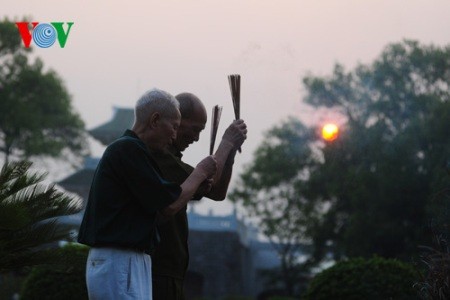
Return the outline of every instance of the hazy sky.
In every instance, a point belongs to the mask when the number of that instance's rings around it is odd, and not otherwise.
[[[22,20],[25,15],[41,23],[74,21],[65,49],[58,45],[45,49],[34,47],[34,53],[43,59],[46,67],[54,69],[64,80],[73,100],[73,105],[90,129],[110,119],[113,106],[131,107],[142,93],[155,86],[175,94],[187,91],[198,95],[204,102],[209,114],[214,104],[224,106],[218,138],[233,119],[233,110],[227,79],[228,74],[241,74],[241,116],[246,120],[249,130],[248,138],[236,160],[235,180],[245,164],[251,161],[253,152],[262,140],[265,131],[290,115],[297,117],[306,123],[326,121],[331,115],[315,112],[300,105],[304,92],[300,80],[308,73],[322,76],[330,74],[335,63],[339,62],[349,70],[359,63],[371,63],[386,45],[406,38],[442,46],[450,44],[450,0],[276,0],[131,0],[125,1],[87,0],[39,0],[1,0],[0,16]],[[188,149],[185,154],[186,161],[194,165],[209,152],[210,120],[199,142]],[[227,211],[230,207],[229,203],[217,204],[217,211]],[[101,149],[94,146],[94,154],[101,155]]]

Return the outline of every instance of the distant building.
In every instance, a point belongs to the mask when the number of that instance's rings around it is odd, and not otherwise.
[[[134,121],[134,108],[127,108],[113,107],[113,116],[111,120],[105,123],[90,130],[89,131],[92,137],[93,137],[99,141],[104,145],[107,145],[122,135],[126,129],[131,129]]]
[[[100,158],[85,157],[84,167],[60,181],[57,183],[61,186],[66,190],[72,193],[75,193],[83,199],[82,204],[84,210],[89,194],[90,188],[94,174]]]
[[[264,291],[264,281],[259,271],[278,267],[280,263],[279,257],[270,244],[259,240],[256,228],[239,220],[235,212],[226,216],[202,215],[195,213],[192,208],[188,213],[189,227],[189,238],[190,260],[185,288],[187,299],[193,299],[200,296],[218,300],[225,295],[238,295],[255,296]]]

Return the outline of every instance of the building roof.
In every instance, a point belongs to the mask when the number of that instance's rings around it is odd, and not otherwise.
[[[79,187],[83,186],[90,187],[94,174],[100,158],[89,157],[85,158],[84,167],[76,172],[72,174],[57,183],[65,189],[72,192],[77,192],[71,188],[74,186],[79,186]]]
[[[66,215],[57,217],[57,220],[59,224],[63,225],[72,226],[76,228],[78,228],[80,225],[82,221],[84,213],[84,210],[74,214],[70,215]]]
[[[110,144],[113,141],[121,136],[126,129],[130,129],[132,127],[134,120],[134,108],[125,108],[113,107],[113,116],[111,120],[88,131],[92,136],[103,144],[106,145]]]

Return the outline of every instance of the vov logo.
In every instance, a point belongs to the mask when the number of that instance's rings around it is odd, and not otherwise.
[[[47,23],[31,22],[32,30],[30,31],[29,22],[15,22],[16,25],[22,38],[25,48],[29,48],[32,39],[36,45],[41,48],[48,48],[52,46],[57,39],[61,48],[65,47],[71,28],[74,22],[66,22],[67,26],[67,31],[64,31],[63,26],[64,22],[53,22]]]

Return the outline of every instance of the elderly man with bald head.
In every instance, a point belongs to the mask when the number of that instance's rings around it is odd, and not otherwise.
[[[89,299],[152,299],[151,260],[150,254],[154,251],[159,239],[156,224],[157,216],[169,217],[184,207],[193,196],[203,182],[209,182],[216,173],[216,159],[212,156],[203,159],[185,180],[174,183],[163,179],[161,171],[150,152],[158,153],[167,151],[167,147],[172,147],[180,124],[179,103],[173,96],[162,90],[153,89],[143,95],[137,102],[135,109],[135,121],[131,130],[127,130],[122,136],[107,147],[100,161],[94,176],[85,212],[78,236],[78,241],[91,247],[87,263],[86,277]]]
[[[189,261],[188,240],[188,226],[186,205],[164,222],[157,225],[160,233],[161,241],[152,256],[153,266],[153,294],[155,300],[175,300],[184,299],[184,292],[183,285]],[[176,96],[180,104],[181,120],[176,139],[168,149],[168,153],[155,153],[154,157],[165,179],[177,183],[183,182],[195,169],[191,166],[182,161],[182,152],[188,148],[191,144],[198,141],[207,121],[207,114],[204,106],[198,97],[190,93],[183,93]],[[213,200],[220,201],[225,199],[231,176],[235,156],[237,151],[246,139],[247,127],[243,120],[236,120],[226,129],[215,155],[217,163],[217,171],[212,180],[205,180],[191,200],[198,200],[204,196]]]

